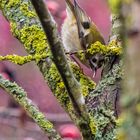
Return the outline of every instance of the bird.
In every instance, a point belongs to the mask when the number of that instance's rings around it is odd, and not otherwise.
[[[96,74],[97,69],[101,67],[102,66],[104,61],[104,57],[102,54],[98,53],[89,56],[85,54],[83,59],[80,59],[76,52],[83,50],[83,52],[87,52],[86,51],[90,46],[90,45],[95,43],[97,41],[101,42],[102,44],[106,44],[102,35],[95,24],[86,13],[80,6],[76,0],[73,1],[73,4],[71,0],[65,0],[66,6],[66,12],[67,16],[64,21],[61,31],[62,41],[64,45],[64,49],[66,52],[66,53],[71,55],[74,60],[76,60],[75,57],[86,66],[89,68],[91,68],[93,72],[93,78]]]

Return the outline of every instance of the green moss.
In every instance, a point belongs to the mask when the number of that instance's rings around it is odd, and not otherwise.
[[[25,2],[23,3],[22,4],[20,7],[21,12],[22,10],[23,15],[27,16],[31,18],[36,16],[36,15],[35,11],[31,10],[30,9],[29,4]]]
[[[87,88],[91,91],[95,89],[96,85],[96,83],[89,78],[84,75],[85,74],[80,74],[80,81],[81,85],[84,85],[89,87]]]

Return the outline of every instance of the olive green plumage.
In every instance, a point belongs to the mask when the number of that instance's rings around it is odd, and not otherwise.
[[[105,44],[104,40],[102,36],[98,30],[96,26],[87,15],[85,11],[80,7],[76,1],[77,0],[74,0],[74,4],[69,0],[65,0],[66,4],[66,7],[67,17],[64,22],[62,28],[62,33],[61,31],[62,36],[62,40],[64,44],[65,51],[69,53],[72,53],[81,50],[85,50],[90,47],[90,45],[96,42],[96,41],[100,41],[103,44]],[[94,72],[101,66],[104,58],[103,57],[101,54],[94,54],[96,55],[92,56],[85,55],[83,59],[80,59],[80,58],[77,54],[76,57],[79,58],[82,63],[88,67],[91,67]]]

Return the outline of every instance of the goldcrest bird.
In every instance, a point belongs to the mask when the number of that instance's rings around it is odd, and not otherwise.
[[[98,30],[96,26],[87,15],[85,11],[81,8],[80,7],[76,0],[74,0],[74,4],[69,0],[65,0],[66,4],[66,10],[67,16],[62,26],[62,32],[61,32],[63,44],[64,44],[64,48],[67,53],[72,54],[81,50],[86,50],[89,46],[97,41],[99,41],[103,44],[105,44],[104,40],[102,36]],[[92,56],[87,56],[85,55],[84,59],[80,60],[82,63],[93,70],[94,74],[96,74],[96,70],[102,66],[104,58],[101,54],[98,53]],[[74,55],[79,58],[76,54]]]

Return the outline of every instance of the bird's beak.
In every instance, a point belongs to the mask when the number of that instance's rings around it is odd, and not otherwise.
[[[92,68],[93,74],[93,78],[96,76],[97,72],[97,68]]]

